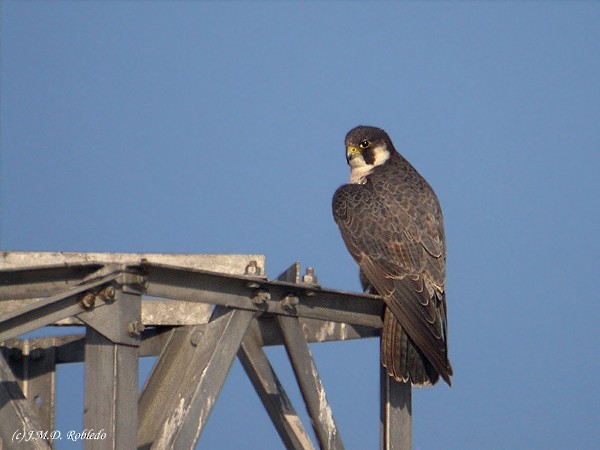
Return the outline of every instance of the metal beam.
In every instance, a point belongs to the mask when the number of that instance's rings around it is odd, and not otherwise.
[[[311,343],[335,341],[359,339],[371,337],[376,337],[380,335],[380,330],[376,328],[372,327],[357,325],[352,325],[343,323],[298,317],[302,326],[307,342]],[[276,316],[263,316],[258,320],[259,332],[258,338],[261,346],[272,346],[283,345],[284,342],[276,320]]]
[[[40,348],[30,341],[25,340],[19,348],[8,352],[10,356],[7,360],[12,370],[15,375],[23,393],[30,402],[43,430],[54,430],[55,378],[55,347]]]
[[[100,433],[97,439],[84,439],[84,449],[89,450],[101,450],[110,449],[114,450],[134,448],[136,440],[138,383],[138,350],[136,346],[116,344],[89,326],[86,333],[85,350],[85,384],[84,429],[94,433]]]
[[[270,281],[265,279],[222,274],[199,270],[183,269],[155,264],[145,264],[143,268],[148,280],[147,294],[155,297],[213,304],[281,315],[288,315],[381,328],[381,314],[383,310],[383,302],[381,297],[367,294],[359,294],[322,288],[316,285],[294,283],[283,281]],[[286,304],[285,299],[295,298],[294,305]]]
[[[0,448],[6,444],[6,448],[16,448],[30,450],[48,450],[52,448],[47,440],[52,430],[46,430],[38,420],[31,402],[26,399],[18,384],[17,380],[6,361],[5,352],[0,352]]]
[[[177,300],[164,300],[150,300],[142,302],[142,321],[145,326],[171,326],[194,325],[207,323],[212,313],[212,305],[208,304],[201,304]]]
[[[319,376],[307,342],[306,335],[298,318],[294,317],[276,316],[276,322],[283,337],[285,348],[291,363],[309,414],[311,422],[321,449],[344,449],[343,444],[333,418],[332,412],[325,395],[325,391]],[[300,283],[300,262],[295,262],[276,278],[280,282],[296,284]],[[291,313],[297,312],[296,307],[291,307]],[[311,276],[311,284],[317,279]]]
[[[292,405],[285,391],[260,345],[256,330],[249,329],[242,343],[238,357],[283,442],[287,449],[308,450],[315,449],[298,415]]]
[[[143,263],[172,265],[184,269],[199,269],[228,274],[263,276],[265,271],[265,256],[256,254],[243,255],[177,254],[89,253],[67,252],[0,252],[0,313],[6,313],[16,307],[10,304],[17,300],[36,299],[56,294],[72,287],[106,265],[110,265],[123,268],[127,266],[140,267]]]
[[[6,301],[14,300],[31,299],[50,296],[66,290],[72,287],[90,274],[95,272],[103,266],[100,264],[83,264],[72,266],[28,267],[7,267],[6,264],[2,265],[2,256],[0,256],[0,307],[3,311]]]
[[[105,304],[105,300],[102,296],[91,294],[91,292],[116,279],[119,274],[114,273],[101,279],[85,283],[61,293],[42,299],[23,308],[2,315],[0,319],[0,342],[26,333],[50,324],[62,319],[85,311],[87,306],[83,303],[83,298],[89,290],[94,303],[88,307],[98,308]]]
[[[332,412],[327,400],[323,386],[300,324],[297,318],[284,316],[277,317],[285,343],[285,347],[309,413],[313,427],[321,449],[344,449],[339,432],[333,418]]]
[[[176,392],[181,389],[181,384],[186,373],[188,365],[197,349],[191,342],[191,336],[201,332],[199,326],[189,327],[172,328],[167,340],[141,392],[138,404],[139,420],[137,443],[138,449],[149,449],[156,438],[160,427],[165,425],[167,416],[175,407],[174,401]]]
[[[289,448],[307,448],[311,443],[261,347],[285,344],[321,448],[344,448],[307,343],[380,336],[383,302],[380,297],[321,288],[311,270],[302,279],[296,262],[275,281],[264,277],[264,255],[186,255],[47,253],[3,252],[0,256],[0,342],[4,348],[16,348],[28,355],[13,368],[27,397],[38,398],[38,403],[24,402],[23,392],[2,378],[0,389],[0,429],[5,420],[33,431],[29,415],[39,429],[52,428],[54,364],[85,360],[86,378],[85,427],[108,434],[104,440],[85,440],[86,448],[130,448],[137,443],[140,448],[192,448],[200,435],[220,390],[233,359],[238,354],[284,443]],[[381,449],[407,449],[411,447],[411,386],[397,382],[381,372]],[[88,325],[88,335],[3,341],[58,321],[62,325]],[[136,437],[137,373],[138,356],[159,354],[160,356],[139,400],[139,429]],[[113,301],[100,295],[101,289],[112,286],[122,295]],[[141,303],[141,292],[153,298]],[[212,305],[217,305],[211,319],[207,322]],[[126,298],[121,290],[137,294]],[[182,326],[168,332],[166,327]]]
[[[412,450],[412,400],[411,383],[400,382],[389,376],[385,368],[381,365],[380,370],[380,390],[381,394],[380,405],[380,450]]]
[[[106,300],[106,304],[101,308],[95,308],[78,314],[77,318],[81,320],[84,324],[93,328],[113,343],[136,346],[140,346],[140,337],[143,330],[143,326],[141,316],[141,296],[126,293],[118,289],[114,289],[114,296],[111,301]]]
[[[85,389],[84,428],[94,433],[104,433],[104,438],[83,440],[86,450],[123,449],[134,448],[136,440],[138,388],[138,361],[141,330],[134,325],[141,323],[141,308],[139,296],[117,291],[115,301],[103,309],[86,312],[79,316],[88,323],[85,340]]]
[[[85,360],[84,354],[85,336],[81,334],[24,339],[15,338],[5,341],[1,345],[6,348],[22,351],[25,346],[42,350],[49,349],[55,352],[56,364],[71,363],[79,363]],[[371,327],[352,325],[342,323],[299,318],[308,343],[357,339],[380,336],[380,330]],[[160,354],[170,332],[170,327],[162,326],[154,328],[152,323],[142,331],[140,348],[139,353],[140,357],[156,356]],[[257,336],[259,346],[274,346],[283,345],[283,339],[277,323],[275,317],[262,316],[256,320],[257,328]],[[190,325],[196,324],[202,328],[207,326],[206,321],[191,321]],[[169,321],[171,316],[167,314],[160,320]],[[204,307],[193,303],[186,303],[191,307]],[[169,302],[165,300],[165,312]],[[179,312],[177,312],[175,318],[179,318]],[[142,300],[142,311],[145,302]],[[142,325],[147,325],[144,321]]]
[[[171,338],[164,348],[142,392],[139,403],[140,416],[137,445],[139,449],[163,449],[167,448],[192,449],[201,433],[223,384],[243,338],[251,321],[256,314],[251,311],[227,309],[216,307],[209,326],[183,327],[173,331]]]
[[[135,253],[93,253],[71,252],[11,252],[0,253],[0,271],[27,269],[43,267],[68,268],[72,269],[88,265],[102,266],[108,264],[139,265],[144,261],[151,263],[163,264],[193,269],[204,269],[222,273],[239,274],[244,274],[248,265],[253,261],[259,275],[264,274],[265,256],[258,254],[199,254]]]

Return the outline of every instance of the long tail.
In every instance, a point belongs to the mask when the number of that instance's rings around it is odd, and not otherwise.
[[[399,323],[387,306],[384,312],[384,319],[381,342],[381,363],[387,370],[388,374],[397,380],[406,382],[411,381],[414,386],[429,386],[435,384],[439,379],[439,374],[402,328]]]

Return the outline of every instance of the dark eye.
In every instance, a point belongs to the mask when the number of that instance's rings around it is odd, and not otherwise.
[[[361,148],[365,149],[369,147],[370,143],[370,142],[366,140],[360,143],[360,148]]]

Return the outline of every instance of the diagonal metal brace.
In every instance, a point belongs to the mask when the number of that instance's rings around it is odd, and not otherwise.
[[[3,354],[0,352],[0,448],[5,441],[7,447],[12,444],[15,448],[31,450],[50,450],[52,447],[46,439],[42,439],[36,438],[44,431],[50,432],[52,430],[45,430],[36,416],[32,403],[26,399]]]
[[[284,444],[286,449],[303,450],[313,450],[314,447],[302,423],[272,367],[266,355],[260,346],[257,334],[258,330],[249,329],[238,353],[238,357]]]
[[[0,319],[0,342],[13,338],[84,311],[92,307],[102,307],[105,303],[105,299],[101,296],[94,296],[91,303],[91,296],[101,287],[117,278],[120,274],[114,273],[104,277],[78,286],[69,290],[29,304],[27,306],[5,314]],[[88,297],[90,304],[85,302]],[[85,293],[90,293],[86,298]]]
[[[344,449],[341,438],[333,417],[331,409],[325,395],[325,391],[320,378],[298,318],[283,316],[277,316],[277,320],[280,326],[284,341],[285,347],[302,394],[316,435],[321,449]]]
[[[231,310],[227,308],[217,307],[209,324],[192,327],[182,327],[173,331],[171,338],[164,348],[144,388],[139,401],[139,422],[137,444],[139,449],[163,449],[168,448],[193,449],[204,427],[249,325],[257,313],[244,310]]]
[[[324,388],[320,379],[303,330],[299,318],[279,315],[275,318],[282,333],[285,348],[291,363],[303,397],[316,435],[321,449],[343,449],[344,447],[325,394]],[[300,279],[300,262],[296,262],[278,276],[276,280],[293,283],[298,283]]]

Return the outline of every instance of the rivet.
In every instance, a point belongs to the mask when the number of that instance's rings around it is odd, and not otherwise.
[[[314,268],[311,267],[307,267],[305,273],[305,274],[302,278],[302,282],[306,284],[317,284],[318,280],[317,276],[315,275]]]
[[[140,337],[142,333],[145,329],[144,325],[138,321],[132,321],[127,324],[127,330],[128,334],[132,337]]]
[[[191,343],[194,347],[198,345],[201,341],[204,334],[204,330],[196,329],[192,334],[190,338]]]
[[[100,293],[100,297],[105,300],[103,301],[109,302],[115,299],[116,291],[113,286],[106,286]]]
[[[245,275],[256,276],[260,276],[261,272],[261,270],[259,266],[258,265],[257,261],[253,260],[251,260],[245,269]]]
[[[90,309],[94,307],[96,299],[96,295],[92,292],[87,292],[86,294],[81,297],[80,302],[81,306],[86,309]]]
[[[296,305],[298,305],[299,301],[298,297],[292,294],[288,294],[283,298],[281,302],[281,306],[285,309],[290,310],[294,309]]]
[[[264,304],[271,299],[271,295],[268,291],[262,290],[258,290],[252,298],[253,305],[254,304],[258,306]]]

